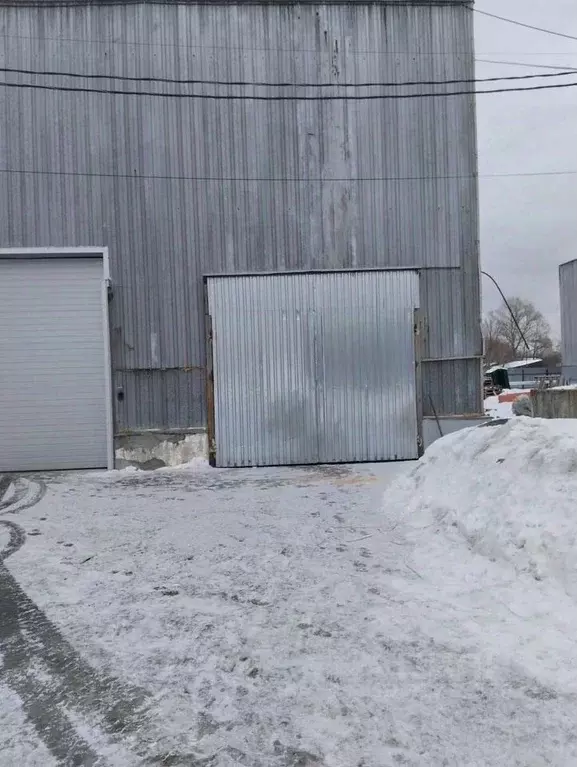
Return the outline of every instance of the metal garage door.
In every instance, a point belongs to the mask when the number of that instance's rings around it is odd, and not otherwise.
[[[15,471],[106,467],[110,462],[109,378],[107,369],[106,320],[105,315],[103,257],[63,258],[16,257],[1,251],[0,256],[0,471]]]
[[[211,339],[209,346],[209,383],[209,409],[209,432],[212,460],[219,466],[275,465],[354,462],[412,459],[418,457],[418,429],[414,323],[414,311],[418,307],[419,281],[416,271],[359,271],[206,278]]]

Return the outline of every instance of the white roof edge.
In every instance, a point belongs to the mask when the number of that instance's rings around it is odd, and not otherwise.
[[[485,371],[485,375],[490,374],[497,371],[501,369],[510,370],[527,366],[535,365],[543,362],[543,360],[539,358],[530,359],[518,360],[503,364],[504,365],[494,365]]]

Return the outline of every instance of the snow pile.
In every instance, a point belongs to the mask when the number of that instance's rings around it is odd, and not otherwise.
[[[127,445],[116,449],[116,461],[122,465],[126,462],[129,465],[135,464],[148,466],[152,468],[163,467],[176,467],[200,461],[206,463],[201,457],[208,455],[206,434],[188,434],[181,438],[168,438],[150,442],[140,445]]]
[[[102,479],[123,481],[127,475],[151,471],[168,474],[173,473],[179,474],[189,471],[193,472],[200,471],[210,471],[211,467],[207,459],[202,457],[194,457],[187,461],[172,465],[159,466],[152,469],[142,468],[141,466],[130,464],[121,468],[96,472],[94,472],[94,476]]]
[[[394,529],[398,544],[408,552],[407,563],[421,578],[414,590],[417,599],[431,598],[450,615],[461,615],[463,633],[485,657],[489,667],[511,668],[534,680],[556,697],[568,696],[573,706],[577,692],[577,670],[574,660],[577,649],[577,510],[577,421],[516,418],[505,424],[461,431],[435,443],[417,467],[401,480],[386,498],[385,509],[396,514]],[[560,758],[551,764],[572,765],[571,759]]]
[[[577,599],[577,512],[575,504],[577,497],[577,422],[569,420],[546,420],[519,418],[500,426],[464,430],[435,443],[413,472],[401,481],[396,491],[408,495],[404,510],[413,528],[430,523],[452,538],[459,534],[472,551],[495,560],[503,560],[512,564],[518,572],[526,572],[538,579],[547,577],[557,579],[562,588]]]
[[[210,471],[211,468],[207,459],[203,457],[196,456],[181,464],[175,465],[169,465],[162,467],[160,467],[155,471],[171,473],[176,473],[188,471]]]

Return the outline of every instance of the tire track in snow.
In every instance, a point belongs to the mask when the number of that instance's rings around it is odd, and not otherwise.
[[[59,764],[68,767],[88,767],[105,764],[104,760],[78,733],[66,711],[75,710],[97,721],[97,727],[116,741],[144,727],[149,694],[142,689],[125,685],[116,679],[101,673],[89,665],[20,586],[5,564],[6,560],[22,548],[26,540],[26,534],[22,527],[11,521],[0,519],[0,528],[8,531],[9,539],[0,550],[0,649],[4,658],[0,670],[0,678],[21,700],[24,712],[39,736]],[[30,481],[5,475],[0,477],[0,513],[15,513],[38,503],[45,493],[44,483],[37,483],[30,494],[26,486]],[[13,484],[13,494],[6,500],[7,493]]]
[[[0,474],[0,509],[4,508],[3,500],[2,500],[5,495],[10,487],[12,483],[12,479],[11,475],[5,474]]]
[[[46,486],[44,482],[40,480],[31,480],[9,474],[0,476],[0,513],[4,513],[15,514],[30,508],[38,503],[44,496],[46,492]]]

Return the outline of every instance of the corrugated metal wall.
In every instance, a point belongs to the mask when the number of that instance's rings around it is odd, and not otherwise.
[[[343,272],[209,278],[207,287],[212,328],[215,417],[215,454],[217,466],[238,466],[375,461],[413,459],[418,457],[418,434],[414,323],[419,301],[419,277],[415,271]]]
[[[563,374],[566,379],[571,382],[577,382],[577,259],[563,264],[559,267],[561,322],[561,338]]]
[[[197,426],[205,423],[202,278],[203,273],[410,265],[436,268],[424,280],[424,303],[429,313],[428,358],[450,357],[453,361],[424,364],[423,375],[441,412],[479,412],[481,404],[480,364],[452,359],[480,356],[475,114],[473,97],[389,101],[307,102],[216,101],[0,89],[0,206],[1,246],[109,246],[115,297],[111,305],[115,382],[126,394],[116,408],[118,429]],[[427,6],[397,3],[365,5],[96,5],[59,8],[0,7],[0,63],[9,67],[136,76],[320,83],[468,78],[474,76],[472,13],[461,3]],[[176,86],[50,77],[40,82],[106,88],[248,95],[317,94],[319,88]],[[5,75],[11,82],[39,82],[24,75]],[[374,95],[375,89],[354,87],[349,94]],[[448,390],[439,391],[440,381],[451,382]]]

